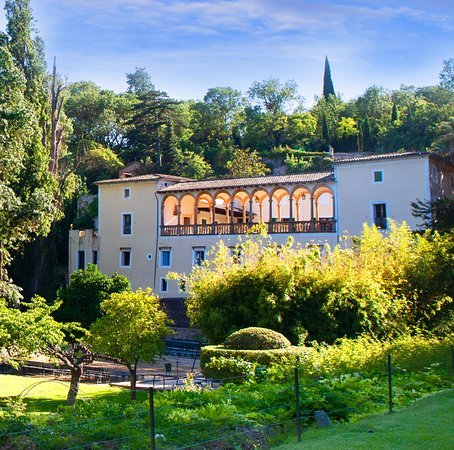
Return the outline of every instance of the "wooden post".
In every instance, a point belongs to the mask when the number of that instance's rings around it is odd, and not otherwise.
[[[392,361],[391,356],[392,355],[388,354],[387,364],[388,376],[388,399],[389,413],[390,415],[393,411],[392,390]]]
[[[296,417],[296,426],[297,438],[297,442],[301,442],[301,432],[300,411],[300,407],[299,386],[299,373],[297,365],[294,370],[295,372],[295,395]]]

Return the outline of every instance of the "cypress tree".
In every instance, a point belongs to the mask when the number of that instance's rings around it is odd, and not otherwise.
[[[335,96],[334,86],[333,84],[330,67],[329,62],[327,57],[326,55],[325,60],[324,78],[323,85],[323,97],[328,100],[329,100],[329,96],[331,95]]]
[[[370,124],[369,117],[366,115],[363,127],[363,151],[371,151],[372,149],[372,143],[371,128]]]
[[[329,128],[326,115],[327,114],[323,113],[322,120],[322,136],[324,143],[328,144],[330,143]]]
[[[397,121],[398,121],[399,118],[397,106],[394,100],[393,103],[391,117],[391,122],[394,123]]]
[[[180,175],[182,167],[183,161],[183,155],[181,151],[178,147],[178,142],[173,129],[173,125],[170,120],[167,124],[165,138],[164,137],[162,156],[162,166],[163,172],[175,175]]]

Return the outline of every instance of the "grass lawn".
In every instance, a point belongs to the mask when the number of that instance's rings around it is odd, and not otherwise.
[[[30,377],[11,375],[0,375],[0,407],[4,402],[5,398],[21,395],[27,404],[28,411],[37,412],[48,412],[55,411],[59,405],[65,404],[66,399],[69,388],[69,380],[59,380],[51,378],[37,377]],[[129,395],[126,390],[119,388],[111,387],[107,384],[97,384],[81,383],[79,389],[78,400],[111,396],[120,394]]]
[[[279,450],[302,449],[334,449],[338,450],[347,449],[439,449],[454,449],[454,430],[453,426],[454,408],[454,390],[452,389],[432,394],[391,415],[375,415],[354,423],[342,424],[337,424],[332,427],[321,429],[313,428],[303,431],[301,444],[289,444],[279,447]]]

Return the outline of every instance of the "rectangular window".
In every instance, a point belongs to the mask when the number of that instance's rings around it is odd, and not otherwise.
[[[383,181],[383,171],[374,171],[373,174],[374,182],[377,183],[382,183]]]
[[[77,265],[77,269],[81,270],[85,269],[85,250],[81,250],[83,251],[78,251]]]
[[[132,214],[130,213],[123,213],[122,216],[122,234],[125,235],[131,235],[132,233]]]
[[[171,265],[171,249],[169,248],[161,248],[160,251],[160,267],[170,267]]]
[[[94,251],[96,250],[92,251],[92,263],[96,265],[98,264],[98,251]]]
[[[123,198],[126,199],[130,198],[130,188],[124,188],[123,193]]]
[[[241,247],[237,245],[238,246],[233,247],[229,247],[230,253],[230,255],[235,263],[240,264],[242,260],[242,251]]]
[[[384,203],[373,204],[373,215],[374,223],[378,228],[383,229],[387,229],[387,217],[386,204]]]
[[[160,291],[163,292],[167,292],[168,290],[168,282],[166,278],[161,278],[160,283]]]
[[[205,259],[205,247],[194,247],[193,250],[193,265],[196,265],[201,266],[203,262]]]
[[[121,249],[120,250],[120,267],[131,267],[131,265],[132,253],[130,248],[123,248]]]

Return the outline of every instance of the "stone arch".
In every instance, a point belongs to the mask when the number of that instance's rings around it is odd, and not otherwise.
[[[161,204],[161,225],[172,226],[178,225],[178,210],[179,198],[174,194],[168,194],[163,197]]]
[[[311,220],[311,191],[307,186],[303,185],[295,187],[292,191],[293,205],[293,217],[296,222],[309,221]]]
[[[272,203],[270,209],[270,213],[271,221],[275,221],[280,222],[284,219],[288,221],[292,219],[292,207],[291,194],[287,188],[283,186],[276,186],[271,192],[270,198]]]
[[[314,188],[313,192],[314,210],[314,217],[316,220],[325,219],[330,219],[334,218],[334,194],[332,190],[329,186],[325,185],[319,185]]]
[[[207,191],[202,191],[197,194],[195,199],[194,212],[194,218],[195,216],[194,224],[198,224],[205,225],[213,223],[213,197],[211,193]]]

